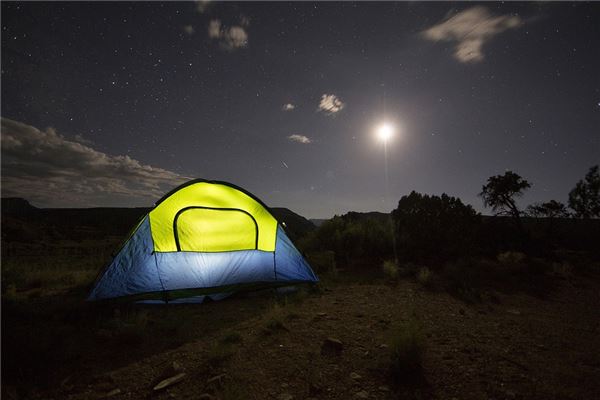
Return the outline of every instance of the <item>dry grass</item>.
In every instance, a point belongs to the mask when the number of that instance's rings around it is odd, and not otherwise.
[[[389,260],[384,261],[382,268],[384,274],[389,280],[393,281],[397,280],[399,276],[399,268],[397,264],[393,261]]]
[[[390,370],[393,380],[398,383],[403,381],[409,377],[413,377],[417,374],[420,374],[422,370],[422,361],[425,348],[425,337],[421,323],[414,317],[407,322],[402,324],[396,328],[390,341]]]
[[[420,267],[416,274],[416,279],[419,284],[426,288],[430,288],[432,286],[433,280],[433,274],[431,270],[427,267]]]

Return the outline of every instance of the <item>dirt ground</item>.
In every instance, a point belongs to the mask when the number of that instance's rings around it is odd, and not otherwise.
[[[142,311],[148,320],[164,317],[165,312],[190,320],[185,324],[189,334],[183,344],[165,350],[157,348],[155,352],[133,352],[131,356],[114,355],[120,367],[109,368],[110,362],[86,368],[91,359],[82,359],[80,369],[75,362],[52,387],[28,393],[26,397],[82,399],[107,398],[122,399],[216,398],[227,399],[390,399],[395,398],[484,399],[600,399],[600,286],[597,280],[574,278],[560,281],[549,295],[542,298],[523,293],[495,294],[491,300],[469,305],[441,291],[429,290],[410,280],[402,280],[395,285],[374,281],[368,283],[340,282],[327,285],[320,291],[276,299],[267,294],[236,297],[220,302],[190,306],[146,307]],[[399,383],[390,377],[390,341],[396,326],[412,318],[422,322],[426,345],[422,372]],[[322,344],[329,337],[343,342],[340,354],[321,354]],[[95,331],[95,346],[111,348],[110,332]],[[182,374],[179,382],[160,391],[152,390],[159,380]],[[6,398],[17,398],[22,391],[10,386],[2,388]],[[112,348],[128,353],[127,344]],[[146,323],[146,329],[152,333],[153,323]]]

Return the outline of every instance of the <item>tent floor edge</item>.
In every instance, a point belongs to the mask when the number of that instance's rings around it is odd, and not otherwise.
[[[261,282],[245,283],[206,288],[189,288],[173,290],[163,290],[129,295],[113,298],[92,300],[88,300],[89,302],[100,303],[134,302],[148,300],[157,300],[162,301],[166,304],[173,300],[189,298],[197,296],[225,293],[258,291],[258,290],[279,288],[289,286],[308,285],[313,286],[317,282],[300,280],[302,281],[283,281]]]

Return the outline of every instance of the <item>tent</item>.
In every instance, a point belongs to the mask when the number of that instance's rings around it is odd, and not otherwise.
[[[217,300],[239,290],[289,286],[304,283],[318,282],[318,278],[287,236],[283,228],[271,214],[268,207],[252,194],[230,183],[197,179],[179,186],[164,196],[141,220],[113,259],[99,276],[88,297],[89,301],[124,297],[144,302],[202,302],[208,295],[212,300]]]

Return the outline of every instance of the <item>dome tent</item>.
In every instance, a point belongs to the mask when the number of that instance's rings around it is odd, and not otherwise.
[[[217,301],[232,292],[245,289],[288,286],[319,281],[310,266],[294,246],[265,204],[248,192],[230,183],[197,179],[188,182],[167,193],[137,225],[119,251],[97,279],[88,297],[89,301],[125,297],[137,300],[164,302],[202,302],[206,295]]]

